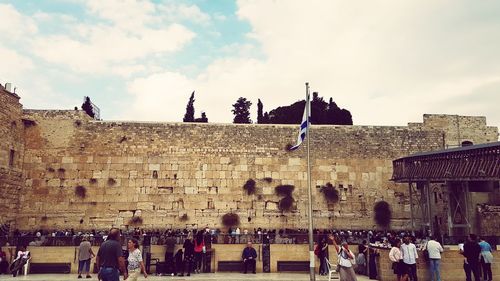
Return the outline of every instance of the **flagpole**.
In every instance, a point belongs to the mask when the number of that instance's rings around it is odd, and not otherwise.
[[[306,82],[306,112],[307,124],[306,128],[307,148],[307,173],[308,195],[308,220],[309,242],[309,247],[310,269],[310,281],[315,281],[315,257],[314,252],[313,229],[313,219],[312,202],[311,179],[310,153],[310,122],[309,118],[310,114],[310,103],[309,84],[310,83]]]

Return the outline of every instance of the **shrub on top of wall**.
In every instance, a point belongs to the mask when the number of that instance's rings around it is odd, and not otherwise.
[[[320,192],[322,192],[324,196],[327,201],[333,203],[337,203],[339,200],[339,193],[337,189],[330,183],[327,183],[327,184],[321,187]]]
[[[380,201],[374,204],[374,220],[378,226],[386,227],[390,225],[392,218],[392,212],[389,203],[385,201]]]
[[[256,187],[256,183],[253,179],[249,179],[244,185],[243,187],[246,191],[248,195],[251,195],[255,193]]]
[[[230,227],[239,225],[240,222],[239,217],[237,214],[233,213],[226,213],[226,214],[222,216],[222,224],[227,227]]]

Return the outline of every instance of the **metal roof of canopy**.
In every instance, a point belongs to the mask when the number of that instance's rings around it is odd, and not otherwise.
[[[500,180],[500,142],[490,143],[437,151],[418,153],[402,158],[397,159],[393,161],[393,175],[391,180],[399,182],[438,181],[454,180],[457,181],[465,181]]]

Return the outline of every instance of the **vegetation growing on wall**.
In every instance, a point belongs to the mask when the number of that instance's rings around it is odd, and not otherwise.
[[[256,183],[253,179],[249,179],[244,185],[243,187],[245,191],[246,191],[248,195],[251,195],[255,193],[256,189]]]
[[[85,198],[86,196],[86,187],[79,185],[75,187],[75,195],[81,198]]]
[[[390,225],[392,218],[392,212],[389,204],[385,201],[380,201],[374,204],[374,220],[378,226],[386,227]]]
[[[324,196],[327,201],[331,203],[337,203],[339,200],[339,193],[337,189],[330,183],[328,183],[321,187],[320,191]]]
[[[222,224],[227,227],[230,227],[239,225],[240,221],[239,217],[237,214],[233,213],[226,213],[226,214],[222,216]]]

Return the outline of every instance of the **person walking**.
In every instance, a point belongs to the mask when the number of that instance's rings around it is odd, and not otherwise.
[[[112,228],[109,232],[106,241],[102,243],[100,247],[96,256],[96,265],[100,268],[99,272],[99,276],[100,280],[105,281],[119,281],[120,271],[123,273],[125,279],[129,278],[125,268],[125,260],[123,256],[121,245],[119,241],[120,237],[120,230],[116,228]]]
[[[403,259],[403,263],[405,268],[405,270],[408,274],[411,281],[418,281],[416,264],[418,257],[416,246],[412,243],[410,242],[410,238],[411,237],[407,236],[404,238],[404,242],[401,246],[401,251]]]
[[[137,281],[139,276],[142,270],[145,279],[148,276],[145,268],[141,252],[138,248],[139,248],[139,241],[133,238],[127,241],[127,249],[129,253],[127,260],[128,264],[127,268],[129,276],[127,280],[132,281]]]
[[[246,274],[249,266],[251,270],[252,268],[252,273],[255,274],[256,272],[256,263],[257,253],[253,246],[251,241],[247,242],[247,248],[246,246],[242,253],[242,258],[244,266],[244,272],[242,273]]]
[[[406,269],[402,259],[402,254],[400,248],[401,244],[401,240],[399,239],[395,239],[392,243],[392,247],[389,253],[389,259],[390,259],[392,263],[392,267],[393,271],[396,276],[396,281],[407,281],[408,279],[408,274],[406,273]]]
[[[480,281],[480,264],[481,248],[477,241],[477,236],[474,234],[470,234],[468,240],[464,245],[463,255],[466,257],[466,261],[468,265],[468,270],[466,270],[466,281],[472,281],[471,272],[474,277],[474,281]]]
[[[81,242],[79,246],[78,257],[79,261],[78,270],[78,278],[82,278],[82,273],[86,274],[86,278],[92,278],[90,274],[89,275],[91,260],[95,255],[92,250],[88,235],[84,235]]]
[[[180,275],[178,276],[184,276],[184,272],[187,271],[187,276],[190,276],[191,271],[192,271],[194,260],[194,250],[193,237],[191,232],[190,232],[187,237],[183,244],[184,252],[184,257],[182,270]]]
[[[481,248],[481,262],[483,273],[483,279],[486,281],[491,281],[492,279],[492,274],[491,265],[493,262],[492,248],[490,244],[484,240],[485,239],[481,237],[479,245]]]
[[[328,238],[332,241],[338,255],[339,275],[339,281],[357,281],[357,278],[353,268],[353,264],[350,260],[354,260],[354,254],[348,248],[347,242],[342,242],[341,246],[338,245],[335,238],[331,234]]]
[[[440,273],[440,269],[441,253],[443,252],[443,248],[441,244],[437,241],[436,242],[435,237],[431,236],[430,236],[428,241],[424,249],[425,250],[427,250],[429,258],[430,267],[431,281],[441,281]]]

